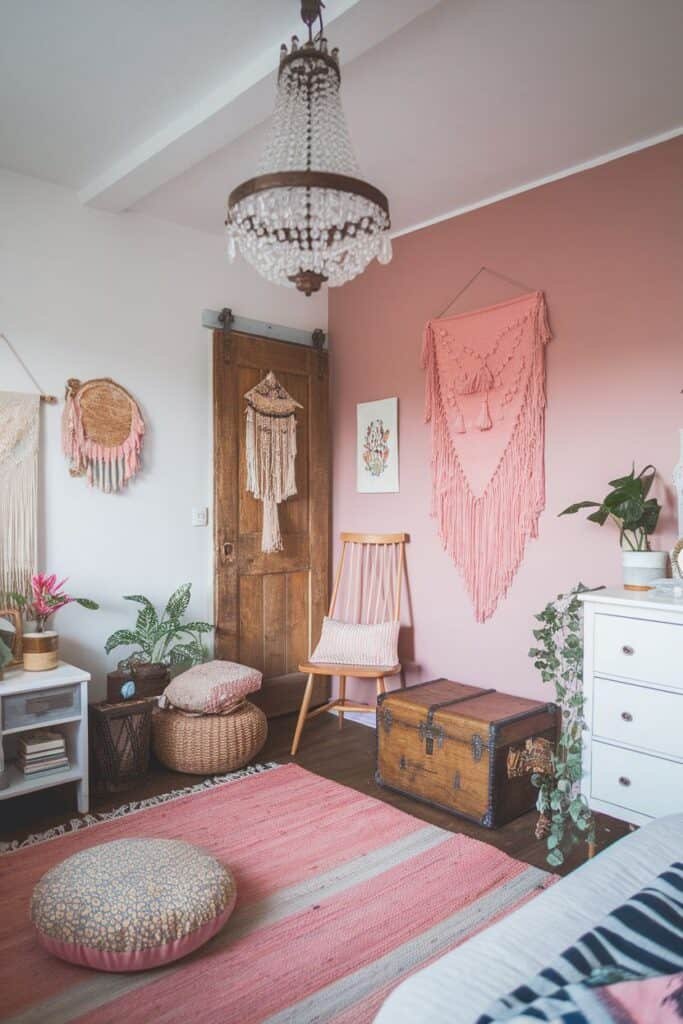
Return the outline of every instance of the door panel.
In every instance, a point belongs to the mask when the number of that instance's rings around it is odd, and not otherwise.
[[[303,347],[237,333],[214,332],[215,588],[216,656],[245,663],[261,670],[266,680],[287,676],[290,696],[292,692],[292,675],[317,641],[328,601],[330,480],[327,354]],[[262,504],[246,492],[244,394],[261,380],[270,369],[303,408],[297,411],[296,495],[279,505],[279,516],[284,551],[265,555],[261,550]]]

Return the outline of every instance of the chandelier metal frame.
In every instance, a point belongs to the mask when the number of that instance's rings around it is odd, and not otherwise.
[[[292,38],[291,51],[285,44],[281,45],[278,84],[288,75],[294,88],[302,91],[307,109],[307,135],[304,148],[306,169],[288,169],[259,174],[239,184],[229,195],[226,227],[233,246],[237,243],[245,256],[263,273],[253,252],[255,240],[265,238],[272,247],[279,244],[297,246],[309,256],[313,253],[312,216],[313,200],[323,193],[342,193],[366,201],[357,218],[318,229],[319,269],[302,265],[286,279],[307,296],[318,290],[329,279],[324,266],[326,257],[338,260],[335,269],[340,279],[331,283],[341,283],[363,270],[374,254],[384,263],[391,259],[388,235],[390,216],[388,199],[382,191],[359,177],[327,170],[317,170],[312,167],[312,140],[317,83],[326,75],[336,75],[337,91],[341,80],[338,52],[336,48],[329,52],[323,31],[322,0],[301,0],[301,16],[308,29],[308,39],[301,47],[296,36]],[[285,220],[274,227],[258,214],[258,196],[281,197],[286,210],[286,200],[282,191],[305,190],[305,214],[302,221],[293,225]],[[367,259],[360,257],[357,265],[344,278],[343,259],[338,256],[339,242],[350,247],[369,239],[375,250]],[[319,29],[314,36],[313,24],[319,22]],[[384,249],[374,243],[383,238]]]

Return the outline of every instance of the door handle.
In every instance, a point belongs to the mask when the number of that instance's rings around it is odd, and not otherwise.
[[[223,554],[224,558],[228,559],[232,557],[234,552],[234,543],[225,541],[222,546]]]

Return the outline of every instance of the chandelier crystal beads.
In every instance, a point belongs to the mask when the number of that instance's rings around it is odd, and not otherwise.
[[[281,47],[276,106],[257,176],[239,185],[229,196],[226,226],[229,258],[234,259],[237,249],[266,279],[278,284],[296,287],[308,296],[323,284],[340,285],[362,273],[373,257],[386,264],[391,260],[390,219],[387,197],[378,189],[361,179],[341,105],[338,49],[329,50],[323,33],[320,0],[302,0],[302,18],[308,26],[309,38],[302,46],[294,35],[289,51],[285,45]],[[312,24],[319,20],[321,30],[313,37]]]

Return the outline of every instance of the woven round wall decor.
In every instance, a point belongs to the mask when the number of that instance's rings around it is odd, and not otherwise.
[[[85,475],[90,486],[94,486],[107,493],[118,491],[139,471],[141,464],[141,453],[145,424],[136,401],[125,388],[107,377],[82,382],[73,378],[68,380],[66,388],[66,401],[62,419],[62,447],[69,462],[71,476]]]

